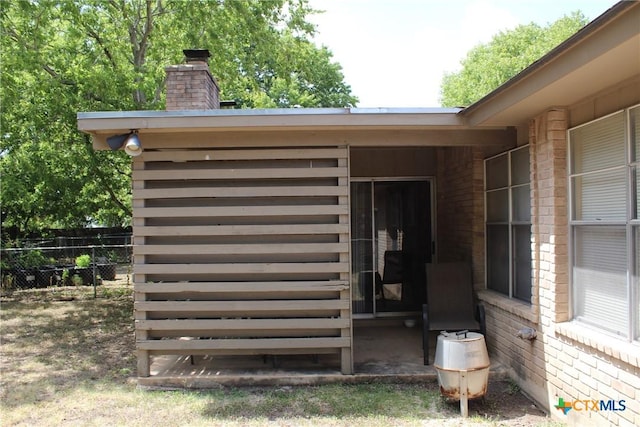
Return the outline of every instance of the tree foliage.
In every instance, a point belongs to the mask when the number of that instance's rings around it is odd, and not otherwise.
[[[26,231],[48,228],[82,226],[95,223],[108,226],[126,225],[130,218],[130,159],[121,152],[93,152],[89,138],[76,130],[76,112],[83,111],[147,110],[164,108],[164,66],[182,62],[182,48],[207,48],[211,51],[210,65],[221,86],[221,99],[235,100],[241,108],[294,107],[342,107],[355,105],[357,101],[328,49],[316,47],[310,40],[315,28],[305,19],[313,11],[304,0],[81,0],[15,0],[0,2],[1,25],[1,77],[0,94],[2,102],[0,144],[2,223]]]
[[[546,26],[540,26],[534,23],[519,26],[512,30],[498,33],[489,43],[475,46],[461,63],[462,67],[460,72],[445,74],[441,85],[441,104],[446,107],[461,106],[468,106],[486,95],[517,74],[575,33],[589,22],[581,12],[575,12]]]

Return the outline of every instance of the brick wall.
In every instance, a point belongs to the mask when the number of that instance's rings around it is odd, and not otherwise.
[[[219,88],[216,81],[211,74],[208,66],[205,61],[170,66],[165,68],[166,74],[166,110],[200,110],[217,109],[220,107],[219,96]]]
[[[437,164],[439,165],[437,175],[437,197],[436,201],[437,211],[437,253],[439,262],[464,261],[472,261],[472,224],[474,202],[472,188],[473,177],[472,158],[473,149],[469,147],[444,147],[437,150]]]
[[[568,247],[569,243],[567,173],[567,146],[568,112],[560,109],[551,109],[531,122],[530,141],[532,148],[532,202],[534,285],[538,287],[540,322],[545,353],[548,401],[552,415],[574,425],[606,425],[625,426],[640,425],[640,393],[638,389],[640,383],[639,352],[632,344],[624,344],[612,337],[602,336],[596,331],[570,322],[569,289],[569,266]],[[627,408],[623,411],[588,411],[570,410],[566,416],[552,406],[558,403],[558,397],[566,401],[585,400],[625,400]]]
[[[552,323],[569,320],[568,299],[569,291],[568,264],[567,159],[567,111],[560,109],[550,110],[531,121],[529,135],[530,140],[532,233],[533,305],[539,307],[542,326],[550,327]]]
[[[640,354],[636,346],[600,334],[592,329],[570,322],[569,289],[569,242],[567,178],[567,142],[568,112],[563,109],[551,109],[530,121],[529,135],[531,170],[532,256],[532,306],[486,291],[480,292],[487,314],[487,342],[492,360],[501,363],[523,390],[547,409],[552,416],[573,425],[618,426],[640,425]],[[569,410],[567,416],[554,407],[560,397],[566,402],[581,400],[625,401],[626,409],[622,411]],[[531,341],[517,338],[517,331],[525,326],[537,329],[537,338]]]
[[[438,262],[463,261],[468,261],[472,262],[473,280],[476,288],[483,288],[484,278],[484,162],[485,153],[481,149],[469,147],[442,147],[437,150],[437,160],[438,168],[436,186],[437,184],[437,234]]]
[[[519,384],[523,391],[548,410],[546,384],[547,378],[545,368],[547,362],[546,358],[544,341],[539,330],[537,339],[530,340],[522,339],[517,336],[517,332],[523,328],[538,328],[530,306],[521,302],[515,301],[491,292],[482,292],[481,296],[486,312],[486,323],[487,333],[486,340],[491,360],[506,368],[510,376]]]
[[[472,154],[471,166],[472,170],[471,182],[472,188],[473,205],[472,222],[472,241],[471,245],[472,251],[472,260],[473,274],[475,289],[485,289],[485,251],[486,247],[485,242],[484,205],[484,158],[488,155],[482,149],[474,148]]]
[[[572,410],[565,416],[552,407],[552,414],[572,425],[621,426],[640,426],[640,353],[634,344],[623,345],[613,337],[603,336],[587,328],[569,324],[556,326],[556,334],[548,334],[545,344],[548,354],[547,368],[549,385],[549,399],[552,406],[561,397],[566,401],[582,400],[589,399],[619,402],[624,399],[625,411],[578,411]]]

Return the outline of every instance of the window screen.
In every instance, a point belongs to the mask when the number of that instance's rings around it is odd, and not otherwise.
[[[579,226],[574,228],[574,258],[573,277],[576,282],[580,284],[576,289],[577,308],[576,312],[577,316],[589,322],[618,333],[625,334],[627,325],[628,313],[626,277],[627,268],[626,245],[626,234],[625,227],[615,226]]]
[[[531,288],[531,225],[517,225],[513,227],[514,253],[514,297],[526,302],[530,302],[532,297]]]
[[[508,225],[487,225],[487,277],[490,289],[497,291],[504,294],[509,295],[509,229]]]
[[[508,165],[508,159],[507,155],[501,155],[486,161],[486,189],[489,190],[506,187],[508,186],[508,176],[509,172]]]
[[[486,248],[487,287],[504,295],[531,303],[531,209],[529,153],[529,146],[524,146],[486,160]]]
[[[638,172],[640,156],[640,107],[636,106],[586,124],[569,131],[570,164],[571,239],[572,256],[571,275],[574,318],[634,341],[640,337],[640,239],[638,235],[640,228],[640,179]]]
[[[615,115],[572,130],[571,134],[572,174],[585,173],[617,166],[625,166],[625,142],[624,115],[622,112]]]
[[[608,220],[613,220],[624,221],[626,218],[626,182],[627,174],[626,168],[618,168],[618,169],[597,173],[592,173],[573,177],[572,181],[574,205],[574,219],[579,220],[593,220],[597,221]]]

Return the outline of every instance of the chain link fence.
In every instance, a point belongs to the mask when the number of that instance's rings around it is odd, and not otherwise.
[[[39,241],[37,247],[9,248],[1,249],[0,266],[3,289],[16,289],[39,288],[58,286],[98,285],[105,281],[115,280],[119,272],[129,273],[132,257],[132,246],[129,239],[129,243],[117,244],[54,246],[44,246],[49,242]]]

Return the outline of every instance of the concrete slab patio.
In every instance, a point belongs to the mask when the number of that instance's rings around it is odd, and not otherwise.
[[[153,388],[213,388],[225,385],[249,386],[284,385],[315,385],[333,383],[361,383],[372,382],[415,383],[435,381],[437,377],[433,365],[424,366],[420,324],[412,328],[405,327],[400,319],[376,324],[364,321],[354,323],[354,375],[343,375],[340,371],[339,355],[283,355],[276,358],[257,356],[193,356],[159,356],[154,359],[151,368],[151,377],[139,378],[139,386]],[[490,373],[491,379],[501,379],[507,377],[502,365],[492,363]],[[434,332],[431,341],[430,358],[433,363],[437,333]]]

